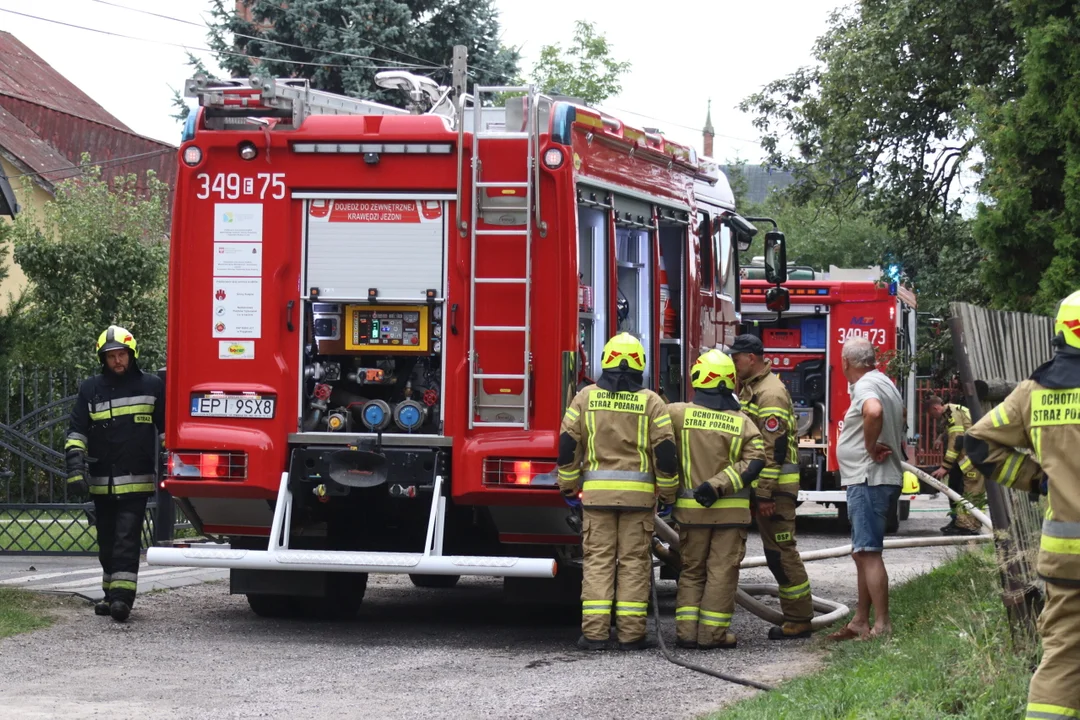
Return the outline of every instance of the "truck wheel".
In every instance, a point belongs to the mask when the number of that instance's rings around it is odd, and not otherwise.
[[[840,527],[844,532],[849,532],[851,528],[848,514],[848,510],[846,502],[842,502],[840,503],[836,503],[837,513],[837,520]]]
[[[303,598],[307,615],[315,619],[332,620],[348,620],[354,618],[361,607],[366,591],[368,577],[367,573],[328,573],[326,596],[317,598]]]
[[[899,530],[900,518],[899,500],[896,500],[891,502],[888,512],[886,526],[886,533],[891,534],[895,533]]]
[[[248,593],[246,597],[251,610],[260,617],[269,618],[290,618],[299,615],[301,609],[299,603],[295,602],[296,598],[292,596]]]
[[[409,576],[411,581],[414,586],[422,588],[445,589],[454,587],[460,579],[460,575],[440,575],[418,574],[410,574]]]
[[[899,520],[904,521],[909,519],[911,510],[911,500],[901,500],[899,504],[898,514],[899,516]]]

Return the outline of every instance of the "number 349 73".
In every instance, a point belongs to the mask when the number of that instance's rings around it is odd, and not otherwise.
[[[841,344],[853,337],[861,337],[865,338],[875,345],[882,346],[886,345],[887,336],[884,328],[838,328],[838,340]]]

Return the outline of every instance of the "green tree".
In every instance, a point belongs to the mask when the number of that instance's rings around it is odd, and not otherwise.
[[[918,286],[938,275],[976,280],[980,259],[961,214],[962,174],[974,164],[977,146],[975,98],[1012,82],[1016,38],[1011,23],[1012,10],[1006,0],[958,0],[948,3],[926,0],[895,2],[864,0],[832,15],[828,31],[815,43],[815,64],[774,82],[742,103],[743,109],[754,113],[770,163],[793,171],[800,182],[792,195],[797,201],[828,206],[840,214],[854,206],[866,211],[893,238],[882,259],[900,263]],[[977,301],[986,296],[981,282],[944,286],[947,297]]]
[[[43,367],[73,368],[88,372],[98,366],[93,345],[101,331],[111,323],[130,329],[139,341],[141,366],[155,370],[165,359],[168,248],[166,235],[168,187],[148,171],[142,192],[136,175],[115,179],[112,186],[102,178],[100,168],[91,166],[81,178],[66,180],[56,185],[55,196],[39,213],[29,208],[21,212],[13,226],[14,256],[27,277],[26,306],[18,322],[13,355],[18,361]],[[89,155],[83,155],[83,164],[90,161]]]
[[[0,298],[0,303],[6,303],[6,308],[0,312],[0,367],[4,366],[11,356],[15,341],[16,324],[19,318],[22,302],[20,298],[12,296],[5,298]],[[8,259],[10,255],[10,245],[13,232],[13,225],[0,220],[0,284],[9,276]]]
[[[596,105],[619,93],[622,89],[620,78],[632,66],[629,62],[616,60],[612,54],[612,47],[603,33],[597,32],[595,24],[578,20],[576,26],[574,37],[569,48],[564,50],[560,44],[545,45],[541,49],[539,58],[532,72],[533,80],[543,92],[556,93],[578,98],[590,105]]]
[[[401,102],[398,92],[376,87],[373,76],[382,69],[411,67],[441,83],[449,84],[453,45],[467,46],[471,78],[480,84],[502,84],[517,74],[519,51],[501,46],[498,16],[492,0],[289,0],[241,0],[252,13],[253,23],[237,15],[233,0],[212,0],[209,46],[218,52],[217,63],[236,77],[247,77],[257,72],[274,76],[309,78],[317,89],[389,103]]]
[[[974,234],[989,256],[983,274],[995,305],[1006,308],[1051,313],[1059,300],[1080,287],[1080,131],[1080,29],[1074,4],[1047,0],[1020,0],[1013,4],[1017,12],[1015,26],[1024,43],[1016,92],[987,98],[981,115],[986,169],[981,188],[990,201],[980,206]]]

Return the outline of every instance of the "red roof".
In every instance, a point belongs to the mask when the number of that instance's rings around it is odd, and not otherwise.
[[[58,180],[77,175],[82,153],[87,151],[94,162],[102,162],[104,179],[136,172],[141,177],[152,168],[161,180],[172,185],[177,171],[177,158],[174,146],[136,134],[9,33],[0,31],[0,152],[24,173],[32,173],[49,191]]]

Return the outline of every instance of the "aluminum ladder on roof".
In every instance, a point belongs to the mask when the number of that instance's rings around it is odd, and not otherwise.
[[[535,86],[474,86],[474,138],[471,167],[470,265],[469,282],[469,401],[468,406],[469,428],[482,427],[529,428],[531,345],[531,273],[534,193],[538,190],[532,180],[538,151],[538,134],[535,125],[537,94]],[[501,285],[524,285],[524,324],[519,326],[476,325],[476,288],[478,284]],[[476,277],[477,237],[504,236],[523,239],[525,246],[525,277]],[[521,373],[495,374],[478,372],[475,338],[477,333],[521,333],[525,339]],[[489,188],[526,189],[525,229],[477,229],[481,193]],[[482,144],[518,140],[527,139],[525,176],[523,181],[481,181],[480,148]],[[521,410],[521,422],[489,421],[476,420],[477,400],[482,382],[488,380],[522,380],[521,405],[498,405],[504,409]],[[526,97],[525,113],[526,127],[525,132],[486,132],[482,125],[483,97],[501,93],[524,93]]]
[[[257,117],[265,115],[290,119],[291,126],[298,127],[309,115],[408,115],[408,111],[400,108],[329,92],[312,89],[307,79],[253,77],[245,79],[214,79],[201,74],[185,81],[185,96],[199,99],[200,105],[221,114],[227,114],[239,117]]]

